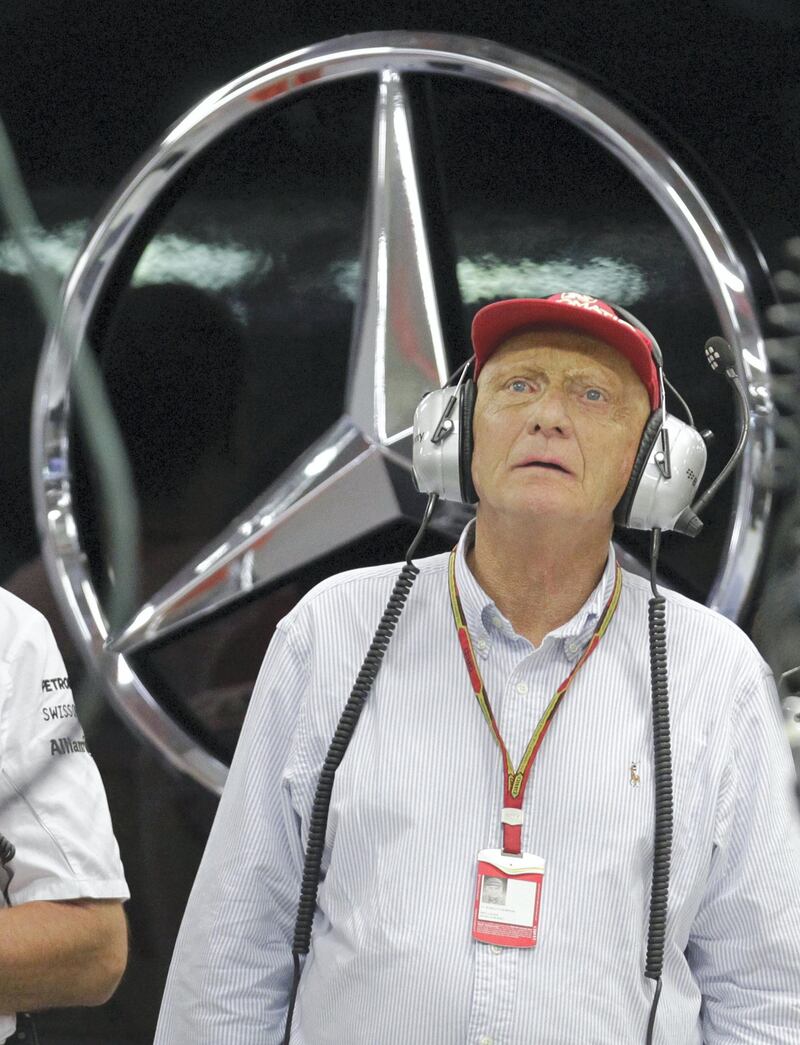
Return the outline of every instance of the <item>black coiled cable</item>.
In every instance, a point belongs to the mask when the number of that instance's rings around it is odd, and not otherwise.
[[[666,600],[657,592],[656,575],[661,531],[655,528],[652,533],[651,552],[651,586],[654,594],[649,603],[648,612],[653,732],[655,796],[654,856],[645,976],[657,982],[648,1021],[646,1045],[652,1045],[656,1013],[661,992],[667,916],[673,825],[673,801],[668,687],[666,623]]]
[[[398,577],[332,739],[319,777],[311,813],[292,948],[294,971],[288,1005],[283,1044],[289,1045],[294,1010],[301,972],[300,958],[308,953],[317,898],[331,796],[335,775],[354,733],[363,706],[375,681],[384,656],[419,570],[411,561],[424,534],[438,499],[437,495],[430,495],[422,523],[406,555],[406,561]]]

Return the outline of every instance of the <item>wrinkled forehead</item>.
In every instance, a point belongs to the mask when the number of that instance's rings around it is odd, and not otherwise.
[[[560,354],[564,352],[564,361],[579,366],[596,367],[615,374],[626,387],[633,389],[638,386],[646,395],[646,389],[630,362],[616,349],[604,342],[580,331],[563,328],[551,328],[541,327],[517,333],[503,341],[485,363],[478,378],[478,389],[491,382],[492,376],[514,364],[528,361],[533,365],[550,357],[559,360]],[[554,357],[553,350],[559,350]]]

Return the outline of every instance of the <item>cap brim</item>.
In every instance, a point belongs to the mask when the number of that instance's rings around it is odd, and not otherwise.
[[[660,399],[658,375],[653,359],[650,340],[628,323],[600,311],[545,299],[511,299],[490,304],[481,309],[474,318],[472,326],[472,338],[476,359],[475,373],[476,379],[486,361],[501,344],[513,335],[535,327],[548,326],[573,329],[589,334],[619,351],[631,364],[647,390],[652,409],[658,406]]]

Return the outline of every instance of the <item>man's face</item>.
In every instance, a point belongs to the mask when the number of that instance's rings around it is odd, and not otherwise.
[[[483,880],[483,889],[482,898],[484,902],[494,904],[502,904],[505,902],[506,888],[505,882],[500,878],[487,876]]]
[[[593,338],[565,330],[537,330],[516,335],[505,341],[484,365],[479,378],[474,423],[473,480],[483,507],[494,512],[523,517],[544,516],[610,525],[614,509],[626,487],[642,432],[650,411],[648,394],[629,362],[619,352]]]

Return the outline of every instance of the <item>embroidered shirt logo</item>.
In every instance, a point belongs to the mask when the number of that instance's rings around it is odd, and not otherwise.
[[[612,319],[624,325],[628,325],[605,303],[593,297],[575,292],[569,291],[553,296],[550,300],[595,312]]]
[[[57,755],[63,755],[75,753],[83,753],[87,751],[85,738],[74,739],[69,737],[50,739],[51,757]]]

